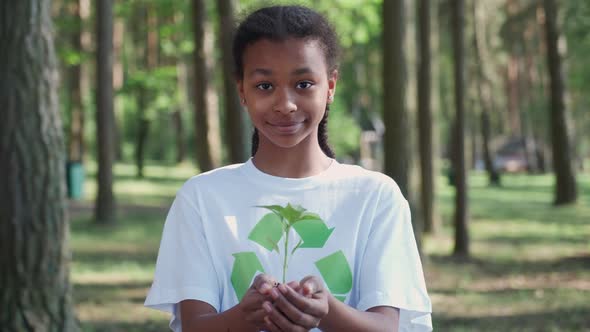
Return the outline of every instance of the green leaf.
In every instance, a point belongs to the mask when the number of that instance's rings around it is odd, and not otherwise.
[[[283,216],[288,222],[291,225],[295,223],[295,221],[299,220],[301,216],[301,215],[307,210],[302,207],[298,205],[294,206],[293,206],[289,203],[283,210],[282,214]]]

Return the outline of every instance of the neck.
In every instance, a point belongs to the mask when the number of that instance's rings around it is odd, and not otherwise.
[[[330,166],[332,159],[325,155],[316,140],[315,144],[302,144],[303,142],[294,147],[288,148],[282,148],[264,140],[260,140],[257,152],[253,158],[253,162],[256,167],[263,172],[272,175],[287,178],[303,178],[319,174]]]

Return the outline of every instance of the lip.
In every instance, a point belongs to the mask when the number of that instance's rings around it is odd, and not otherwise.
[[[303,121],[301,122],[287,122],[267,123],[271,126],[279,133],[284,134],[290,134],[294,133],[298,130],[303,126]]]

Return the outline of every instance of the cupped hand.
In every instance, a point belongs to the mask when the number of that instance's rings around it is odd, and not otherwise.
[[[275,279],[271,276],[264,274],[259,274],[254,280],[252,284],[238,305],[241,313],[245,321],[259,328],[264,327],[264,318],[267,314],[263,307],[264,302],[272,299],[270,296],[270,292],[276,283]]]
[[[292,282],[286,285],[280,285],[276,288],[271,290],[270,294],[273,302],[268,301],[264,301],[263,306],[267,316],[265,319],[265,328],[270,332],[297,332],[308,331],[313,328],[318,327],[321,320],[327,315],[329,310],[328,301],[328,292],[325,288],[321,279],[315,276],[309,276],[298,282]]]

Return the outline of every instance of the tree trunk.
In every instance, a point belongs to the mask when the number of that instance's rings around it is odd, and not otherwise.
[[[214,82],[217,81],[214,79],[216,71],[215,50],[215,39],[212,22],[206,20],[204,28],[204,49],[206,68],[207,74],[211,83],[206,86],[207,120],[208,129],[207,130],[207,140],[209,148],[209,152],[213,168],[221,166],[222,161],[222,146],[220,128],[219,90]]]
[[[558,44],[559,34],[557,22],[557,13],[558,9],[555,0],[545,0],[544,5],[546,21],[547,58],[550,77],[550,85],[551,95],[550,99],[551,111],[551,131],[553,163],[556,179],[554,204],[559,205],[576,202],[577,194],[576,182],[573,168],[571,164],[571,147],[568,135],[567,118],[564,100],[565,96],[565,90]]]
[[[72,305],[69,272],[68,225],[65,194],[65,147],[60,116],[57,89],[58,73],[53,40],[50,1],[30,0],[4,1],[0,6],[0,78],[0,104],[2,108],[0,115],[0,306],[0,330],[8,331],[78,331],[77,325]]]
[[[98,165],[98,192],[95,207],[95,218],[98,223],[111,223],[115,221],[115,202],[113,192],[113,174],[112,170],[114,158],[114,134],[113,89],[113,19],[112,0],[96,1],[97,10],[96,14],[97,28],[97,51],[96,55],[97,71],[97,94],[96,98],[97,106],[96,114]]]
[[[434,223],[434,196],[435,190],[434,181],[432,128],[431,99],[431,84],[432,80],[431,69],[431,47],[430,43],[431,29],[430,0],[420,0],[417,5],[418,31],[418,57],[419,61],[418,66],[417,88],[418,122],[418,135],[420,158],[421,205],[423,225],[426,232],[435,232],[438,225]]]
[[[225,93],[224,92],[225,120],[226,129],[225,127],[226,142],[229,154],[228,155],[230,163],[239,163],[247,160],[251,149],[250,144],[244,144],[249,141],[249,137],[245,120],[245,113],[242,109],[236,87],[236,80],[234,74],[234,67],[232,53],[232,42],[234,30],[234,8],[232,0],[217,0],[217,5],[220,21],[220,35],[223,65],[223,78]]]
[[[82,105],[81,76],[81,60],[75,64],[71,65],[69,69],[69,79],[68,83],[70,88],[71,104],[70,102],[71,121],[70,126],[68,154],[68,161],[75,162],[81,162],[84,154],[83,132],[84,124],[84,117]],[[80,5],[78,1],[70,2],[70,13],[74,19],[76,28],[71,37],[72,48],[82,56],[81,31],[82,23],[81,25]]]
[[[211,170],[213,166],[208,141],[208,119],[207,86],[210,82],[206,65],[205,50],[205,36],[206,10],[205,1],[201,0],[193,0],[192,5],[194,28],[195,51],[194,61],[195,82],[195,136],[196,158],[201,172],[205,172]]]
[[[454,59],[455,97],[456,108],[455,151],[453,158],[455,174],[455,186],[456,190],[454,223],[455,227],[455,241],[454,254],[458,256],[469,256],[469,249],[467,201],[467,174],[465,164],[465,137],[464,139],[465,125],[464,95],[465,87],[465,62],[464,57],[465,53],[464,40],[464,0],[456,0],[452,2],[452,34]]]
[[[490,121],[490,85],[491,85],[485,73],[485,67],[484,59],[487,59],[487,52],[484,52],[480,46],[479,41],[480,36],[484,38],[486,34],[481,32],[478,26],[482,25],[479,13],[478,4],[476,1],[472,3],[473,9],[473,44],[476,67],[477,87],[477,93],[481,109],[480,122],[481,120],[482,143],[482,151],[485,168],[488,175],[490,185],[495,186],[500,186],[500,176],[494,164],[490,149],[491,130]]]
[[[144,167],[145,153],[148,141],[149,133],[151,122],[150,118],[146,114],[148,109],[153,95],[151,88],[147,83],[147,77],[144,77],[139,87],[137,96],[138,104],[138,127],[135,158],[138,178],[143,178],[144,174]],[[157,18],[152,4],[140,4],[142,7],[140,13],[142,13],[140,20],[145,23],[147,30],[145,29],[138,40],[145,40],[145,47],[142,60],[143,68],[149,76],[157,66],[158,60],[158,46],[157,31],[158,27]]]
[[[404,0],[383,1],[382,13],[383,31],[383,118],[385,127],[384,140],[384,172],[397,182],[404,196],[408,196],[409,174],[408,165],[410,156],[408,142],[409,133],[408,126],[408,116],[406,106],[406,75],[405,71],[406,65],[404,52],[405,16],[405,9]]]

